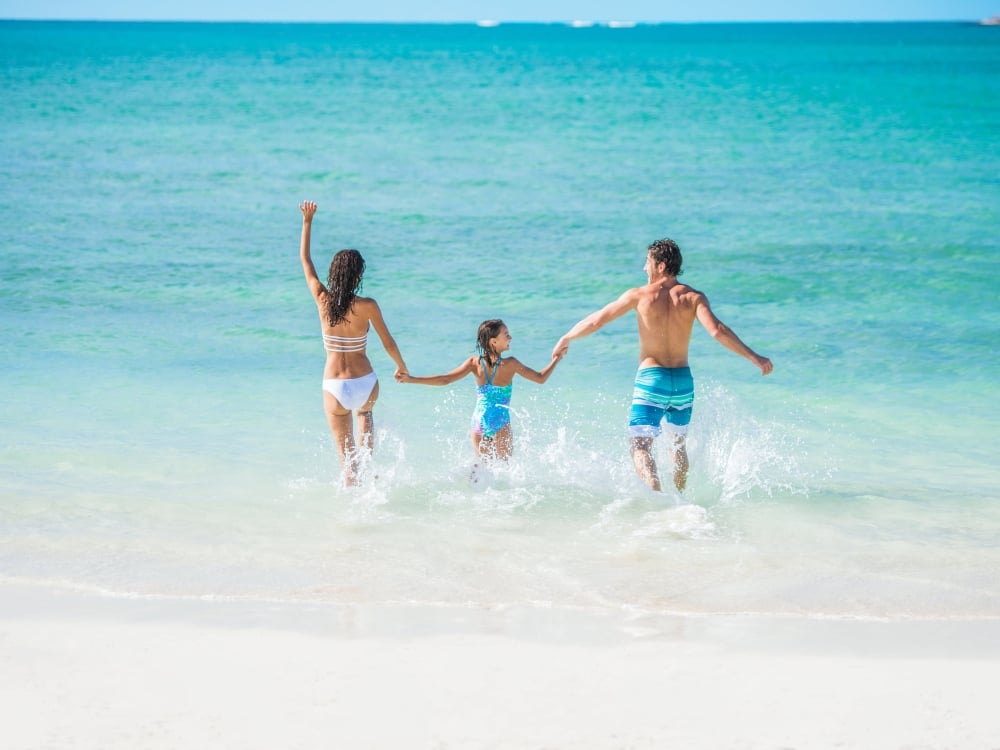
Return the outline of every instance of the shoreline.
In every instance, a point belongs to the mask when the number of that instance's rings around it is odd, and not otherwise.
[[[1000,665],[1000,621],[836,621],[714,616],[623,620],[584,613],[547,611],[461,612],[402,607],[290,606],[248,602],[127,600],[0,584],[0,700],[9,709],[5,732],[11,747],[150,748],[189,746],[407,748],[642,747],[768,748],[899,747],[993,748],[1000,731],[989,688]]]
[[[990,656],[1000,659],[1000,617],[988,615],[944,617],[905,615],[896,616],[803,614],[784,612],[660,612],[540,603],[489,605],[480,604],[385,602],[344,602],[298,599],[123,593],[45,582],[0,578],[0,622],[12,619],[60,619],[137,622],[156,620],[203,627],[272,629],[300,634],[356,638],[492,634],[527,640],[564,642],[567,633],[587,634],[585,640],[609,645],[654,640],[696,639],[707,641],[727,640],[734,632],[753,638],[759,647],[779,647],[787,638],[803,645],[824,648],[863,631],[876,642],[896,649],[909,642],[897,639],[895,631],[903,631],[916,640],[920,653],[933,652],[958,658]],[[964,634],[958,642],[935,642],[936,635],[945,630]]]

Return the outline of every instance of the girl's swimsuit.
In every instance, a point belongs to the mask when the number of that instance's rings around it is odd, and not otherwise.
[[[492,437],[510,422],[510,415],[509,406],[512,390],[512,383],[505,386],[497,386],[492,383],[500,364],[498,360],[491,373],[487,373],[484,357],[480,357],[486,383],[477,387],[477,401],[472,417],[472,431],[477,434],[488,438]]]

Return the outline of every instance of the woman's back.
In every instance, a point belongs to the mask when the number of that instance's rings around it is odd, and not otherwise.
[[[369,298],[356,297],[347,315],[335,325],[330,325],[328,309],[325,303],[328,292],[317,299],[321,322],[323,343],[327,354],[327,361],[323,377],[330,378],[356,377],[372,372],[372,366],[366,352],[368,334],[370,329],[371,309],[375,301]]]

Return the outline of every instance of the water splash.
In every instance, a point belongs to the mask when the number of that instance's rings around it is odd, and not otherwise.
[[[720,385],[710,383],[699,392],[698,418],[690,434],[688,452],[695,474],[706,476],[709,487],[698,488],[699,497],[713,493],[720,504],[734,504],[762,496],[773,498],[778,495],[807,495],[816,478],[801,465],[802,443],[795,424],[758,420],[730,393]]]

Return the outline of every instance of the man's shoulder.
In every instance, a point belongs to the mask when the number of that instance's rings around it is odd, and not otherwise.
[[[706,298],[703,293],[687,284],[677,282],[679,283],[672,289],[672,293],[679,298],[689,302],[697,302]]]
[[[703,293],[684,283],[675,280],[669,285],[667,290],[672,297],[676,297],[697,296],[704,297]],[[628,291],[640,296],[647,295],[654,295],[658,296],[664,292],[664,280],[658,280]]]
[[[644,296],[644,291],[646,287],[634,287],[625,290],[612,302],[608,305],[617,307],[623,304],[633,308]]]

